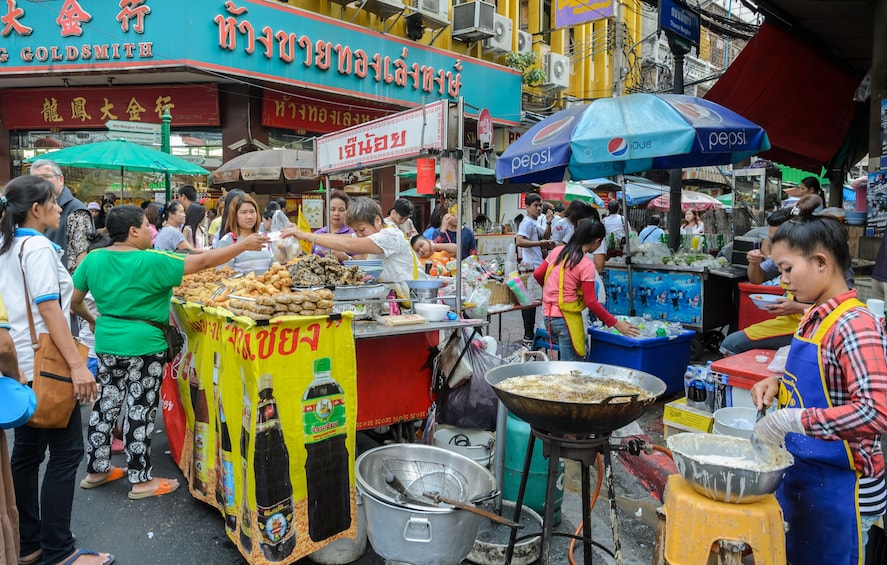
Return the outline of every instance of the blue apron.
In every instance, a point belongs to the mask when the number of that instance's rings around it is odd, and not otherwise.
[[[846,564],[863,565],[864,554],[861,550],[861,529],[859,523],[858,494],[858,476],[852,454],[846,441],[828,441],[790,432],[785,439],[786,448],[794,456],[795,464],[789,468],[776,494],[790,528],[785,537],[788,563],[792,565],[827,564],[831,565]],[[850,299],[842,303],[824,319],[811,339],[794,336],[780,389],[779,401],[780,407],[803,408],[827,408],[832,406],[826,385],[825,376],[821,363],[821,344],[823,338],[842,314],[852,308],[864,306],[857,299]]]

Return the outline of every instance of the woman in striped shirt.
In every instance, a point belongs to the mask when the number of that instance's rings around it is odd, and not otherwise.
[[[772,256],[788,289],[801,302],[813,304],[802,319],[794,337],[782,379],[770,378],[755,385],[751,392],[757,407],[770,406],[776,398],[780,407],[755,424],[755,433],[764,443],[784,444],[796,459],[776,493],[790,527],[785,539],[789,563],[862,564],[868,530],[885,508],[885,463],[879,439],[887,430],[887,350],[884,329],[878,319],[856,298],[856,292],[848,289],[843,271],[851,264],[847,237],[841,223],[824,216],[812,216],[821,201],[817,195],[804,196],[792,211],[792,219],[780,226],[772,239]]]

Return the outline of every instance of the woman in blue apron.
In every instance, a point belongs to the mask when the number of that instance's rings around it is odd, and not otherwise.
[[[638,330],[625,321],[618,321],[597,301],[595,285],[596,269],[594,263],[586,255],[599,247],[605,235],[605,229],[602,223],[583,218],[577,225],[567,245],[555,247],[534,271],[534,278],[543,288],[542,296],[544,320],[551,339],[559,345],[559,360],[564,361],[584,360],[586,355],[586,326],[581,313],[586,308],[606,325],[615,327],[620,333],[631,336],[638,336]]]
[[[885,510],[884,459],[878,439],[887,429],[887,354],[884,328],[847,287],[843,271],[851,263],[846,233],[840,223],[828,217],[811,215],[821,202],[817,195],[804,196],[792,211],[793,219],[780,227],[772,239],[772,254],[788,290],[801,302],[812,303],[793,338],[783,377],[758,382],[751,390],[756,406],[771,406],[775,397],[779,407],[756,424],[754,433],[767,444],[784,444],[796,459],[776,493],[789,526],[786,538],[788,563],[795,565],[818,563],[861,565],[864,561],[864,546],[869,528]]]

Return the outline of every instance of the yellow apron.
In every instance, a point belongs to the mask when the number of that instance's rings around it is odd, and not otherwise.
[[[404,282],[395,282],[390,284],[398,298],[405,299],[410,297],[409,288]],[[411,248],[413,264],[413,273],[412,280],[418,280],[419,269],[418,266],[418,259],[415,252]],[[403,308],[411,308],[411,302],[407,301],[402,303]]]
[[[583,358],[586,356],[585,325],[581,313],[586,307],[584,301],[584,297],[581,288],[577,288],[578,299],[573,302],[565,303],[563,289],[566,258],[561,263],[562,268],[559,274],[558,293],[558,306],[562,314],[570,334],[572,344],[574,349],[579,356]],[[545,277],[546,281],[554,266],[551,263],[546,271]]]

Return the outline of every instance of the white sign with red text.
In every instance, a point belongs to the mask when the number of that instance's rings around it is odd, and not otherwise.
[[[415,157],[429,150],[443,150],[446,141],[447,101],[442,100],[425,106],[369,122],[334,133],[317,137],[315,145],[317,169],[319,175],[373,167]]]

